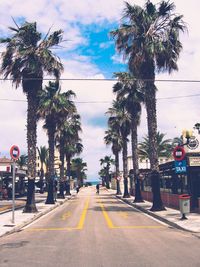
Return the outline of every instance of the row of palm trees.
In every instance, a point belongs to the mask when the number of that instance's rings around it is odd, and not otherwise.
[[[116,100],[114,100],[112,106],[107,113],[109,115],[108,122],[108,130],[105,137],[105,143],[112,143],[112,149],[120,143],[122,144],[123,172],[124,180],[124,197],[129,197],[128,187],[127,158],[127,147],[128,137],[131,132],[131,141],[132,153],[134,176],[136,183],[135,201],[142,201],[139,180],[137,138],[137,128],[140,122],[141,109],[141,105],[144,104],[147,112],[147,119],[149,146],[149,155],[151,170],[152,185],[154,185],[153,196],[153,203],[152,210],[160,210],[164,209],[160,195],[158,168],[158,149],[156,140],[157,130],[156,101],[156,90],[155,79],[156,73],[163,71],[171,72],[178,69],[177,62],[182,46],[179,37],[180,32],[186,29],[185,24],[182,18],[184,16],[175,14],[175,5],[167,1],[162,1],[157,5],[148,0],[143,7],[125,2],[125,7],[123,13],[122,22],[117,29],[110,32],[115,41],[116,48],[128,62],[128,73],[114,73],[118,81],[113,87],[113,91],[116,95]],[[117,161],[119,150],[115,150],[115,160]],[[116,143],[116,135],[119,137]],[[116,166],[116,173],[118,171]]]
[[[36,212],[35,198],[34,189],[36,173],[36,155],[37,133],[37,123],[41,118],[45,122],[43,127],[47,130],[49,150],[48,179],[49,184],[48,189],[48,194],[46,203],[54,203],[53,192],[54,164],[54,154],[55,144],[59,147],[60,151],[61,171],[61,182],[63,179],[63,172],[64,164],[63,155],[68,151],[66,147],[70,147],[67,157],[68,162],[77,152],[81,152],[82,148],[81,141],[79,137],[79,132],[81,131],[80,118],[78,114],[74,103],[71,98],[76,95],[71,90],[61,94],[61,88],[59,82],[60,75],[64,69],[59,57],[57,57],[51,50],[57,47],[61,44],[63,36],[63,31],[59,30],[52,33],[48,32],[43,39],[40,32],[38,32],[36,23],[30,23],[26,22],[20,26],[14,21],[16,27],[8,27],[12,32],[11,37],[0,39],[0,43],[5,46],[5,50],[1,55],[1,61],[0,72],[4,79],[11,79],[16,88],[21,86],[27,98],[28,107],[27,110],[27,140],[28,158],[27,162],[28,176],[28,188],[26,206],[23,212]],[[51,82],[43,89],[43,83],[44,75],[49,75],[54,77],[55,81]],[[63,139],[65,144],[63,145]],[[66,150],[63,150],[65,146]]]

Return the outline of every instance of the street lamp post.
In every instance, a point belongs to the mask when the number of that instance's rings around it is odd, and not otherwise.
[[[185,144],[184,141],[181,145],[180,143],[180,146],[188,145],[190,141],[191,136],[192,138],[193,132],[192,130],[188,130],[184,129],[182,132],[182,135],[186,140]]]

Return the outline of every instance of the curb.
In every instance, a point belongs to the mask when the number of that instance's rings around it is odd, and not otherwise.
[[[50,207],[44,211],[39,212],[35,213],[35,215],[31,218],[26,221],[22,222],[21,224],[14,227],[13,229],[9,230],[3,234],[1,236],[0,234],[0,238],[13,233],[18,232],[24,227],[28,225],[39,218],[45,215],[51,211],[55,209],[63,204],[73,197],[76,196],[72,194],[71,196],[68,196],[64,199],[58,203],[52,205],[54,206]]]
[[[182,227],[179,225],[164,218],[154,213],[149,210],[147,210],[138,205],[119,196],[116,196],[116,198],[117,198],[128,204],[137,209],[151,216],[152,217],[156,218],[156,219],[161,221],[179,230],[181,230],[192,233],[200,233],[198,232],[194,232],[196,231],[189,230],[183,227]]]

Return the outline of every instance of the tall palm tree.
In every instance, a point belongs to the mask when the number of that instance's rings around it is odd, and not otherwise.
[[[62,40],[63,31],[61,30],[56,31],[51,34],[48,33],[42,40],[42,34],[38,32],[36,23],[31,23],[25,22],[22,26],[18,26],[15,22],[16,28],[10,27],[9,29],[13,32],[12,36],[8,38],[0,39],[0,43],[6,44],[6,50],[2,54],[2,62],[0,67],[0,71],[6,80],[10,76],[17,88],[22,84],[23,91],[26,95],[28,104],[27,113],[27,124],[28,170],[28,188],[26,205],[23,212],[36,212],[37,210],[35,203],[34,182],[36,175],[36,137],[37,119],[36,115],[38,107],[38,93],[42,88],[42,84],[44,73],[52,75],[59,79],[63,67],[58,57],[57,57],[52,53],[51,49],[57,46]]]
[[[22,168],[27,167],[27,162],[28,156],[24,154],[22,155],[21,155],[17,161],[17,163],[20,168],[20,169],[24,169]]]
[[[83,186],[83,182],[85,178],[86,180],[86,173],[85,173],[87,169],[87,163],[82,160],[84,159],[80,158],[76,158],[72,159],[72,167],[73,171],[75,171],[79,187],[82,187]]]
[[[76,140],[71,139],[70,142],[65,144],[65,152],[67,164],[67,174],[68,178],[66,186],[66,194],[69,195],[70,195],[70,185],[71,167],[71,160],[73,156],[78,155],[83,151],[83,146],[81,142],[80,143],[81,139],[74,141]],[[82,186],[81,184],[78,185]]]
[[[70,157],[66,157],[68,169],[68,172],[70,172],[70,163],[71,157],[82,152],[83,147],[81,143],[80,142],[79,133],[82,129],[81,128],[80,116],[77,112],[75,107],[73,114],[70,114],[66,119],[65,117],[63,121],[60,121],[60,125],[58,127],[58,132],[56,140],[57,144],[57,148],[59,148],[60,156],[60,163],[61,161],[60,168],[60,196],[64,198],[64,163],[66,154],[70,154],[71,153]],[[70,186],[67,185],[67,194],[70,194]]]
[[[60,141],[63,142],[63,152],[66,159],[67,165],[67,169],[66,194],[70,196],[70,186],[71,166],[71,160],[75,155],[79,155],[83,150],[83,146],[80,139],[79,134],[82,131],[81,126],[80,116],[75,110],[68,119],[63,125],[64,126],[61,130],[61,136],[65,139]],[[61,144],[60,147],[61,149]]]
[[[122,149],[122,140],[120,134],[120,133],[117,129],[109,127],[107,131],[106,130],[104,140],[106,144],[107,145],[111,145],[111,148],[113,153],[115,157],[115,173],[117,186],[117,190],[116,194],[118,195],[121,194],[120,184],[119,175],[119,154]]]
[[[102,167],[102,164],[105,170],[105,174],[106,174],[105,176],[106,188],[110,189],[110,169],[111,165],[115,163],[113,159],[112,160],[111,156],[105,156],[105,157],[100,159],[100,164]]]
[[[53,191],[53,184],[55,175],[54,164],[55,139],[56,132],[60,119],[62,122],[64,117],[65,119],[70,113],[74,111],[75,107],[74,104],[70,99],[75,95],[73,91],[70,90],[61,94],[61,88],[58,82],[49,82],[48,86],[47,86],[41,91],[38,112],[38,118],[45,120],[44,128],[47,129],[48,140],[49,150],[49,164],[48,169],[49,173],[48,182],[48,193],[47,197],[46,204],[54,204]]]
[[[179,137],[174,137],[172,140],[171,147],[172,145],[172,151],[176,146],[181,145],[183,144],[183,137],[181,136]]]
[[[165,157],[170,158],[172,154],[172,145],[173,143],[171,139],[164,139],[165,135],[164,133],[157,132],[156,138],[156,142],[158,149],[158,157]],[[143,141],[139,143],[138,148],[139,154],[142,159],[148,158],[149,160],[150,156],[150,141],[147,135],[143,139]],[[174,140],[175,142],[177,139]]]
[[[135,198],[134,202],[143,202],[141,191],[141,188],[139,176],[138,154],[137,145],[138,144],[137,131],[138,126],[140,123],[141,112],[142,110],[141,103],[144,102],[144,96],[140,89],[141,86],[137,80],[134,80],[134,77],[130,74],[126,72],[121,72],[119,73],[115,73],[115,77],[118,78],[118,82],[113,86],[113,92],[117,94],[117,99],[122,100],[126,108],[130,115],[131,125],[131,140],[132,154],[133,172],[135,183]],[[130,176],[130,190],[132,195],[133,186],[133,180]]]
[[[44,181],[44,164],[46,167],[46,171],[47,169],[47,160],[49,156],[48,150],[49,149],[45,147],[47,146],[41,146],[38,148],[37,146],[37,149],[41,165],[40,172],[40,184],[41,192],[43,191],[42,189]]]
[[[130,133],[130,115],[127,111],[124,104],[123,99],[119,101],[113,101],[113,104],[111,108],[109,108],[107,113],[110,117],[108,119],[108,125],[112,128],[116,128],[116,130],[119,130],[122,138],[122,156],[123,166],[124,186],[124,192],[123,197],[130,197],[128,190],[128,176],[127,157],[127,148],[128,136]]]
[[[98,173],[101,178],[102,182],[102,185],[105,186],[105,182],[107,173],[106,174],[106,169],[104,166],[103,169],[102,167]],[[121,194],[121,191],[120,192]]]
[[[185,30],[185,25],[180,14],[178,17],[174,12],[175,8],[174,4],[167,1],[161,1],[158,6],[153,4],[150,0],[147,0],[143,9],[137,5],[132,5],[126,2],[125,3],[124,15],[123,17],[124,21],[117,30],[112,31],[111,34],[114,37],[118,51],[123,53],[128,59],[128,63],[130,72],[143,81],[143,86],[145,97],[145,102],[147,113],[148,134],[150,141],[150,162],[152,171],[158,171],[158,153],[156,143],[157,124],[156,107],[156,97],[155,74],[156,71],[167,71],[170,73],[174,70],[178,70],[177,62],[182,46],[179,40],[179,32]],[[157,204],[157,210],[162,210],[162,205]]]

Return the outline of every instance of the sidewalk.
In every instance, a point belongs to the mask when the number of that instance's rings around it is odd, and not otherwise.
[[[14,225],[12,222],[12,200],[4,201],[0,201],[0,237],[4,236],[4,235],[19,231],[20,229],[29,224],[40,217],[46,214],[52,210],[66,202],[66,201],[72,197],[75,193],[74,191],[71,191],[72,196],[65,196],[65,199],[57,199],[57,202],[54,204],[45,204],[46,198],[46,194],[42,194],[36,193],[35,197],[36,205],[38,212],[36,213],[23,213],[23,207],[25,203],[25,199],[19,199],[21,200],[16,199],[16,208],[14,214]],[[7,210],[5,210],[9,208],[11,209]]]
[[[179,229],[188,231],[196,233],[200,233],[200,214],[196,213],[190,213],[186,215],[187,219],[185,220],[181,220],[181,214],[179,210],[176,210],[171,208],[165,207],[167,209],[163,211],[158,211],[154,212],[150,211],[151,206],[152,208],[152,203],[147,201],[145,201],[142,203],[134,203],[134,197],[127,198],[123,198],[120,194],[116,197],[118,198],[130,205],[151,216],[169,225]],[[112,190],[112,193],[115,194],[117,190]]]

